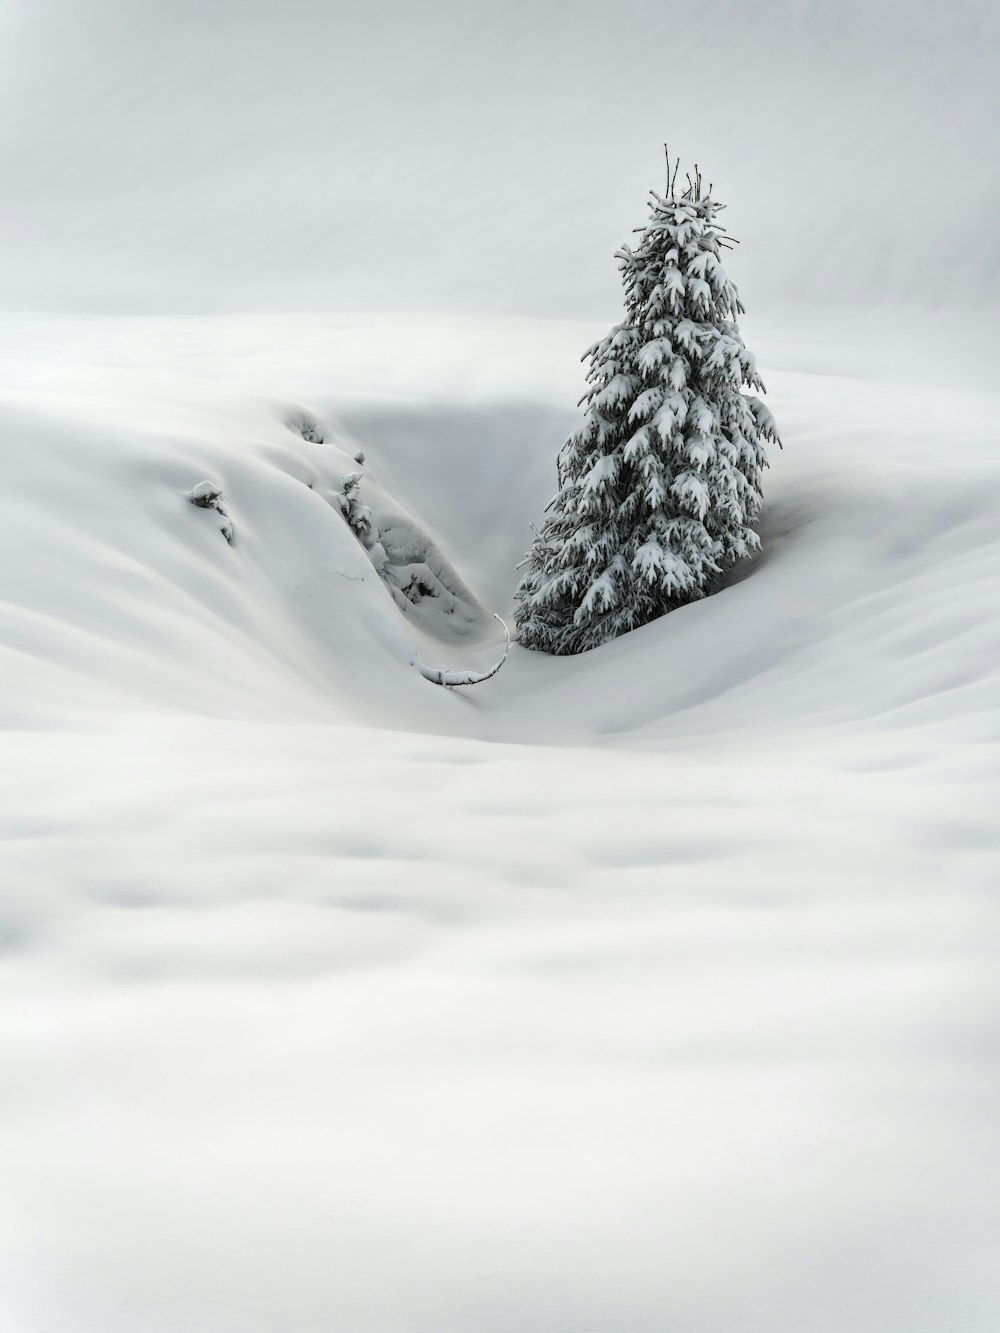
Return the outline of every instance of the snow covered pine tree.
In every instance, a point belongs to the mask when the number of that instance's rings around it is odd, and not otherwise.
[[[711,592],[721,574],[760,545],[752,526],[760,508],[762,469],[767,466],[765,439],[780,444],[772,415],[758,398],[744,394],[741,386],[764,390],[736,323],[743,306],[720,261],[720,251],[733,243],[716,219],[723,207],[704,192],[698,167],[680,195],[667,153],[667,196],[652,193],[651,215],[634,250],[625,245],[617,254],[625,288],[626,319],[585,353],[590,359],[585,423],[565,442],[557,461],[558,489],[525,562],[527,567],[516,594],[516,619],[522,645],[557,655],[589,650]]]

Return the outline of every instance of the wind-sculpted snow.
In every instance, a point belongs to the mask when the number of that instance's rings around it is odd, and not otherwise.
[[[374,321],[56,322],[39,319],[0,326],[6,377],[0,395],[3,763],[0,767],[0,1138],[0,1327],[13,1333],[326,1333],[540,1333],[588,1327],[603,1333],[992,1333],[1000,1310],[996,1050],[1000,748],[998,397],[970,360],[930,377],[868,331],[753,332],[786,450],[772,459],[758,558],[737,568],[724,590],[596,651],[560,660],[512,647],[503,671],[472,691],[435,689],[411,662],[479,672],[496,662],[524,538],[553,491],[552,456],[572,419],[589,327],[436,322],[401,327],[390,366]],[[334,502],[360,448],[376,521],[396,515],[484,611],[465,636],[403,615]],[[220,493],[234,540],[188,495],[204,482]]]

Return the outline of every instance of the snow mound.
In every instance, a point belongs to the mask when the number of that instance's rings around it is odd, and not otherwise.
[[[380,580],[337,505],[357,444],[346,435],[333,442],[312,413],[281,414],[269,401],[174,377],[124,379],[112,351],[83,393],[48,383],[41,394],[14,390],[0,399],[0,441],[6,485],[0,518],[0,558],[9,574],[0,624],[9,682],[3,701],[7,725],[41,725],[151,707],[232,716],[315,717],[330,720],[391,715],[428,689],[409,668],[415,651],[432,661],[443,643],[466,642],[473,664],[487,661],[497,641],[496,626],[428,529],[367,474],[362,485],[389,558],[388,577]],[[102,372],[116,381],[109,393]]]

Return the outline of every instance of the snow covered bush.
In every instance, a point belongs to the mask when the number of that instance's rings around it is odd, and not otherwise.
[[[372,517],[371,509],[360,502],[358,491],[363,475],[364,453],[358,450],[353,459],[363,470],[349,473],[344,479],[342,494],[336,498],[345,520],[366,551],[380,577],[385,578],[388,566],[388,558],[380,540],[380,535]]]
[[[447,565],[426,536],[421,535],[413,523],[397,519],[393,525],[381,531],[370,507],[361,503],[359,491],[364,475],[365,453],[359,451],[352,456],[361,469],[347,474],[336,500],[344,519],[366,551],[376,571],[400,610],[409,615],[426,601],[437,605],[441,616],[452,617],[464,611],[462,618],[474,623],[478,618],[478,608],[470,604],[456,578],[450,577]],[[504,631],[505,645],[501,657],[485,671],[428,668],[415,654],[413,664],[428,681],[449,688],[479,684],[495,676],[507,659],[510,640],[508,629],[501,617],[494,615]],[[426,628],[429,617],[423,616]]]
[[[190,492],[185,493],[187,499],[198,508],[214,510],[218,515],[221,521],[219,527],[226,541],[232,546],[234,539],[234,533],[232,523],[223,504],[223,495],[220,487],[209,481],[199,482]]]
[[[758,398],[744,394],[741,386],[764,390],[736,323],[743,308],[721,262],[721,250],[733,244],[717,220],[722,208],[703,187],[697,167],[680,194],[668,154],[666,195],[652,193],[650,216],[634,249],[625,244],[617,254],[625,288],[626,318],[584,354],[590,358],[585,422],[564,444],[557,461],[558,490],[535,537],[516,596],[516,620],[522,645],[553,654],[572,654],[590,649],[711,592],[721,574],[760,545],[752,526],[760,508],[766,439],[779,443],[772,415]]]

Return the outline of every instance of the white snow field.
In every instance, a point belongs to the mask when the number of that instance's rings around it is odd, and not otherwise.
[[[439,317],[122,319],[3,316],[0,322],[0,658],[3,673],[0,784],[0,1331],[19,1333],[994,1333],[1000,1326],[1000,623],[1000,405],[986,320],[903,321],[885,330],[837,322],[747,324],[787,448],[771,459],[761,556],[717,595],[586,656],[554,660],[517,648],[494,680],[463,692],[430,685],[413,666],[482,667],[495,660],[528,530],[553,488],[555,450],[575,420],[591,326]],[[447,592],[400,610],[335,505],[357,449],[367,454],[361,495],[390,539],[392,567]],[[234,537],[185,494],[205,480],[220,488]]]

